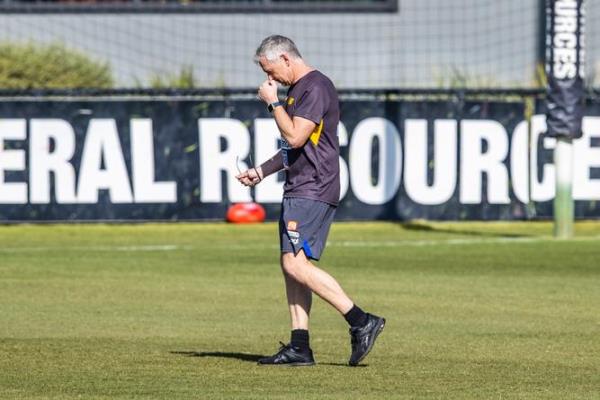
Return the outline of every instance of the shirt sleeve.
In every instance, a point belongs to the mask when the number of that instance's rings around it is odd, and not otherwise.
[[[263,173],[263,178],[267,177],[267,176],[284,168],[283,159],[282,155],[281,150],[270,159],[263,163],[260,167]]]
[[[314,85],[305,92],[301,99],[300,98],[292,115],[307,119],[319,125],[327,110],[329,101],[329,96],[326,89],[323,85]]]

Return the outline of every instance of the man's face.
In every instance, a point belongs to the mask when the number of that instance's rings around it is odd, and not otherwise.
[[[283,57],[285,56],[280,56],[276,61],[270,61],[263,57],[260,58],[259,63],[262,69],[267,75],[268,79],[274,80],[286,86],[290,86],[293,82],[292,81],[292,77],[291,68],[288,61]]]

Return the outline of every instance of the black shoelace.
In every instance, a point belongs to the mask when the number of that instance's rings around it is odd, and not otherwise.
[[[284,344],[283,342],[279,341],[280,347],[278,351],[279,352],[284,351],[282,350],[287,350],[287,349],[292,347],[291,344]]]

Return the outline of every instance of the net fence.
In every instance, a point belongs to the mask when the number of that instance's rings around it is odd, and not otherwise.
[[[539,74],[543,42],[543,2],[539,0],[352,0],[331,3],[307,0],[175,2],[129,1],[111,2],[0,1],[0,43],[61,44],[109,65],[116,88],[144,88],[173,85],[187,77],[187,85],[204,88],[239,88],[256,87],[265,76],[252,61],[253,52],[264,37],[277,33],[293,38],[307,61],[331,77],[340,89],[419,88],[535,88],[540,86]],[[600,87],[600,27],[593,22],[600,19],[600,3],[587,1],[587,41],[588,73],[592,85]]]

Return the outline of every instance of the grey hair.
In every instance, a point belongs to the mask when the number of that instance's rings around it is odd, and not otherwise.
[[[302,59],[301,54],[292,40],[286,37],[279,35],[271,35],[263,40],[257,49],[254,58],[254,63],[259,63],[260,59],[264,57],[271,62],[276,60],[281,54],[286,53],[295,59]]]

